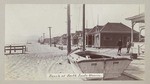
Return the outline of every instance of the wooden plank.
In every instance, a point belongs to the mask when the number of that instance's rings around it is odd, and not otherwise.
[[[20,49],[4,49],[7,50],[24,50],[22,48]]]
[[[23,54],[26,50],[26,46],[25,45],[19,46],[21,45],[17,46],[13,46],[12,45],[8,46],[5,46],[4,49],[5,53],[7,51],[9,51],[9,54],[12,54],[11,50],[12,51],[13,49],[15,53],[16,51],[17,50],[22,50],[22,52]]]
[[[25,45],[23,46],[10,46],[13,47],[27,47]],[[7,47],[11,47],[9,46],[4,46]]]
[[[11,55],[11,44],[10,47],[10,52],[9,52]]]

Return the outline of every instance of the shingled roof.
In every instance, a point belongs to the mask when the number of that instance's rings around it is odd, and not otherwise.
[[[86,28],[85,31],[85,33],[89,33],[92,29],[90,28]]]
[[[98,32],[96,31],[100,31],[103,27],[103,26],[98,25],[96,26],[95,26],[92,30],[87,33],[90,34],[94,34]]]
[[[109,23],[109,22],[101,29],[101,33],[106,32],[108,32],[113,33],[111,32],[118,33],[130,33],[131,32],[131,28],[121,23]],[[134,33],[138,33],[135,31],[134,29]]]
[[[82,37],[82,35],[83,31],[76,31],[73,37],[74,38]],[[87,34],[93,29],[89,28],[86,28],[85,30],[85,34],[86,32]]]

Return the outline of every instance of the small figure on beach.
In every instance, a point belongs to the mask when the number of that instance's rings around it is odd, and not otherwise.
[[[118,51],[117,53],[120,57],[121,53],[122,45],[122,40],[119,40],[117,44],[118,48]]]
[[[131,43],[129,39],[126,45],[127,49],[127,53],[131,52],[130,51],[131,45]]]

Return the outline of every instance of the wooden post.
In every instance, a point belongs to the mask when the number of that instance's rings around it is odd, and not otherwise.
[[[71,51],[71,39],[70,30],[71,26],[70,13],[70,4],[68,4],[67,7],[67,22],[68,20],[67,29],[67,33],[68,37],[67,41],[68,39],[67,46],[67,53],[69,54]]]
[[[138,55],[140,55],[140,46],[138,44]]]
[[[85,51],[85,4],[83,4],[83,51]]]
[[[14,52],[16,52],[16,49],[14,45]]]
[[[92,38],[91,41],[92,39],[91,43],[91,47],[93,47],[93,33],[91,37]]]
[[[24,46],[22,46],[22,53],[23,55]]]
[[[146,28],[141,28],[139,34],[139,43],[141,40],[141,33],[143,29],[144,29]]]
[[[131,42],[133,46],[134,34],[134,28],[135,22],[132,22],[132,26],[131,33]]]
[[[9,54],[11,54],[11,44],[10,46],[10,50]]]

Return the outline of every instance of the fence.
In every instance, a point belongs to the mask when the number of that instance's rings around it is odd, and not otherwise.
[[[14,54],[14,52],[17,53],[16,51],[21,51],[22,54],[26,52],[24,51],[27,51],[27,49],[25,45],[18,46],[14,46],[10,45],[11,46],[5,46],[4,49],[5,54]],[[9,51],[9,53],[6,52]]]

